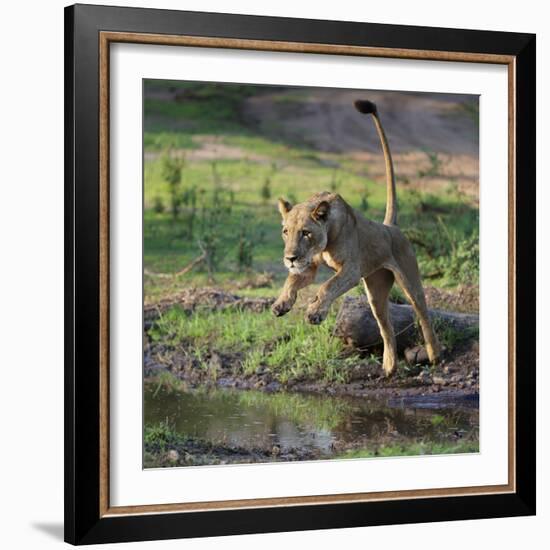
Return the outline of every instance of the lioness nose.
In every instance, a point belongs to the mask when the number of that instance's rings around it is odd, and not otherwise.
[[[299,257],[295,256],[286,256],[286,259],[290,262],[292,263]]]

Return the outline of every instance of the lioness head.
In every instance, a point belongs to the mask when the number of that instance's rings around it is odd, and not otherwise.
[[[278,207],[282,217],[282,236],[284,243],[284,264],[291,274],[300,274],[310,266],[315,256],[325,250],[327,243],[327,230],[326,223],[329,211],[329,203],[324,200],[314,203],[301,203],[293,206],[287,201],[279,198]]]

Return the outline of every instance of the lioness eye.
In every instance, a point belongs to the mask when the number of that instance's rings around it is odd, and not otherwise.
[[[283,229],[283,234],[286,235],[288,234],[288,229],[286,228]]]
[[[308,231],[304,230],[303,232],[302,230],[302,234],[305,238],[309,238],[311,235],[312,234]]]

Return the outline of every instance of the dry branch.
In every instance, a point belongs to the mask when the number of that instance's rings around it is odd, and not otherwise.
[[[200,264],[206,260],[207,255],[204,251],[203,253],[192,261],[186,266],[180,270],[174,273],[159,273],[151,272],[145,268],[144,273],[149,276],[161,278],[172,278],[178,276],[183,275],[187,273]]]

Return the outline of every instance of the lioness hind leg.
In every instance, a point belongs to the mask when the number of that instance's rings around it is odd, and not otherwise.
[[[431,363],[437,363],[441,353],[441,348],[436,335],[433,330],[429,315],[417,262],[412,250],[410,254],[406,254],[398,259],[399,268],[394,270],[394,274],[397,282],[411,303],[419,320],[425,342],[427,354]]]
[[[363,280],[369,302],[374,316],[377,322],[384,342],[383,363],[383,368],[387,376],[391,375],[397,366],[397,357],[396,342],[393,327],[389,318],[389,293],[394,282],[394,276],[392,272],[386,269],[380,269]]]

